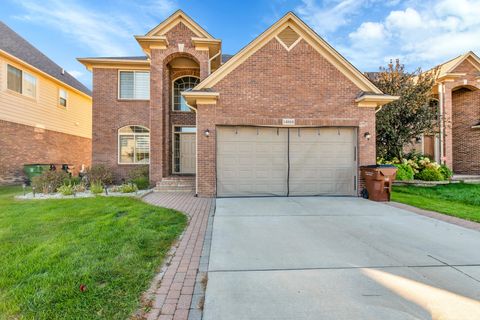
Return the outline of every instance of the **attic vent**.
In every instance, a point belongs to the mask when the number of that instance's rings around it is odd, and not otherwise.
[[[287,49],[288,50],[290,50],[295,43],[300,37],[292,28],[288,27],[286,27],[283,31],[278,34],[278,38],[284,45]]]

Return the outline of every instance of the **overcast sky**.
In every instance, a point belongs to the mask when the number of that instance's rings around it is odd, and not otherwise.
[[[391,59],[399,58],[410,70],[420,67],[426,69],[471,50],[480,53],[480,0],[323,0],[244,0],[240,1],[190,0],[128,0],[120,1],[106,0],[102,1],[62,0],[0,0],[0,19],[57,63],[90,87],[92,75],[74,59],[79,57],[143,55],[132,35],[144,34],[178,9],[182,9],[216,38],[223,39],[223,53],[235,53],[257,36],[288,11],[293,11],[358,68],[363,71],[375,71]]]

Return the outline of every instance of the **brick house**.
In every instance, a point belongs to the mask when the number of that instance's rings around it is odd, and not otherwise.
[[[147,56],[131,57],[83,58],[79,59],[93,74],[93,163],[103,163],[113,167],[119,177],[124,177],[133,167],[149,164],[151,182],[161,188],[163,184],[192,178],[197,195],[204,196],[286,195],[355,195],[360,191],[359,166],[375,164],[375,112],[397,97],[385,95],[354,67],[293,13],[288,13],[234,56],[221,55],[221,40],[216,39],[180,10],[143,36],[135,37]]]
[[[91,91],[5,24],[0,21],[0,149],[0,184],[14,184],[24,181],[23,164],[69,164],[75,174],[83,167],[91,166],[91,144],[92,106]]]
[[[457,174],[480,175],[480,59],[474,52],[467,52],[434,68],[436,75],[436,83],[433,89],[432,95],[438,101],[439,129],[437,134],[425,134],[410,148],[429,156],[437,162],[445,163]]]

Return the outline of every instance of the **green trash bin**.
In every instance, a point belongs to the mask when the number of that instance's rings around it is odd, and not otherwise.
[[[25,164],[24,167],[24,172],[29,182],[31,182],[33,177],[41,175],[44,171],[46,171],[50,170],[50,165],[48,164]]]

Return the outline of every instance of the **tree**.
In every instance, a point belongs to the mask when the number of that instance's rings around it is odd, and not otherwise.
[[[397,59],[394,65],[393,61],[385,68],[381,68],[379,73],[377,73],[375,79],[372,79],[376,86],[386,94],[400,96],[400,99],[390,103],[384,106],[381,111],[377,112],[376,121],[376,134],[377,156],[387,159],[391,159],[395,157],[402,159],[404,155],[404,147],[411,143],[424,133],[434,133],[438,126],[438,109],[432,95],[432,90],[435,80],[435,70],[430,72],[424,73],[419,69],[411,73],[406,72],[402,64]]]

